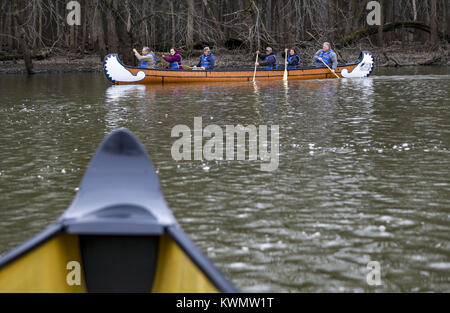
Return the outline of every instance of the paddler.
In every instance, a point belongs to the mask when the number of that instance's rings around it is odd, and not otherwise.
[[[277,64],[277,60],[276,56],[273,52],[272,48],[271,47],[267,47],[265,52],[265,56],[264,54],[260,54],[260,50],[256,51],[256,53],[262,61],[254,63],[257,65],[264,66],[264,69],[269,70],[275,70],[278,68]]]
[[[147,68],[151,69],[156,67],[156,62],[155,57],[153,52],[151,52],[149,47],[143,47],[142,50],[142,56],[136,49],[132,49],[136,57],[140,62],[139,67],[142,68]]]
[[[202,55],[201,54],[200,59],[198,63],[193,69],[210,70],[214,69],[215,65],[215,57],[211,51],[209,47],[206,47],[202,50],[204,51]]]
[[[170,64],[165,68],[177,70],[183,70],[181,53],[179,50],[175,50],[175,48],[171,48],[170,51],[170,57],[166,57],[165,55],[162,55],[163,59]]]
[[[334,74],[338,64],[337,60],[337,56],[335,52],[331,49],[331,47],[330,43],[326,42],[325,42],[321,50],[318,50],[314,56],[314,60],[316,63],[316,67],[319,67],[324,66],[324,63],[328,65],[331,69]]]
[[[282,57],[286,59],[287,63],[287,69],[297,69],[298,65],[299,67],[300,60],[300,56],[295,52],[295,48],[290,48],[288,53],[287,60],[284,52],[282,52]]]

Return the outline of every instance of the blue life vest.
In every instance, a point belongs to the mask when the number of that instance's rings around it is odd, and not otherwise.
[[[331,66],[331,59],[330,54],[333,52],[335,52],[331,49],[326,52],[325,53],[322,49],[319,55],[320,59],[321,57],[325,63],[329,66]],[[316,60],[317,63],[322,65],[323,64],[320,60]]]
[[[296,69],[297,67],[297,65],[290,65],[289,63],[293,61],[295,57],[298,57],[299,62],[300,60],[300,56],[299,58],[298,54],[294,54],[293,56],[289,56],[287,59],[288,63],[287,65],[287,69]]]
[[[154,69],[156,66],[156,62],[154,54],[150,52],[150,53],[145,54],[144,56],[151,55],[153,56],[153,65]],[[147,65],[148,61],[141,61],[140,63],[140,67],[143,68],[147,68]]]
[[[273,57],[275,59],[275,63],[273,64],[272,64],[265,66],[266,71],[267,70],[271,70],[275,69],[276,71],[277,67],[277,59],[275,54],[272,54],[266,57],[267,58]]]
[[[175,70],[179,69],[182,64],[182,58],[180,54],[180,63],[179,65],[177,61],[175,61],[170,63],[169,66],[170,69],[175,69]]]
[[[203,68],[207,69],[211,66],[210,65],[209,59],[212,57],[212,53],[209,54],[211,55],[205,56],[203,53],[201,56],[201,67],[205,67]]]

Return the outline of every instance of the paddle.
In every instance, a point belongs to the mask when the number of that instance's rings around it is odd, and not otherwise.
[[[288,78],[287,71],[287,65],[288,61],[287,60],[288,55],[287,54],[288,49],[285,49],[285,65],[283,77],[283,81],[287,81],[287,76]]]
[[[256,71],[257,67],[258,59],[258,54],[257,52],[256,57],[255,66],[253,78],[253,82],[255,82]]]
[[[184,70],[185,69],[200,70],[206,70],[202,67],[198,67],[194,66],[195,67],[187,66],[183,65]]]
[[[334,72],[332,70],[321,58],[322,63],[332,72],[333,72],[335,76],[339,79],[341,78]]]

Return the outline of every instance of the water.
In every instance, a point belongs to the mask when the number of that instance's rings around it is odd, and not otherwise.
[[[283,82],[238,83],[209,85],[159,86],[111,86],[103,76],[95,74],[18,76],[0,76],[0,143],[0,252],[5,252],[41,230],[57,218],[69,205],[88,163],[104,136],[117,127],[127,127],[136,134],[148,150],[160,178],[163,193],[180,224],[200,248],[241,291],[256,292],[450,291],[450,106],[450,69],[431,68],[381,69],[368,79]],[[279,169],[274,172],[262,172],[258,161],[173,161],[170,151],[174,139],[169,135],[173,126],[184,123],[192,128],[194,117],[202,117],[204,126],[214,123],[222,127],[228,124],[280,125],[280,150]],[[380,261],[382,286],[370,287],[366,281],[368,261]]]

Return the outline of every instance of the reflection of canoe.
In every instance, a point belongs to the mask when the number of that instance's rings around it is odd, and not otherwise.
[[[131,84],[174,83],[209,82],[229,82],[252,81],[254,70],[216,70],[208,71],[186,70],[150,69],[145,69],[123,65],[117,54],[110,54],[105,57],[104,70],[107,78],[116,84]],[[336,72],[340,77],[348,78],[360,78],[369,76],[373,68],[373,55],[369,52],[362,52],[359,59],[354,63],[339,65]],[[301,80],[318,79],[337,78],[326,66],[318,68],[314,67],[306,67],[288,71],[288,80]],[[256,73],[256,80],[282,80],[283,76],[284,70],[267,70],[259,69]]]
[[[234,288],[199,250],[180,228],[167,205],[160,190],[158,179],[150,160],[143,147],[127,129],[120,129],[109,135],[101,145],[91,162],[81,183],[79,191],[70,206],[60,219],[32,239],[0,257],[0,292],[165,292],[235,292]],[[77,263],[81,285],[69,284],[76,280]]]

